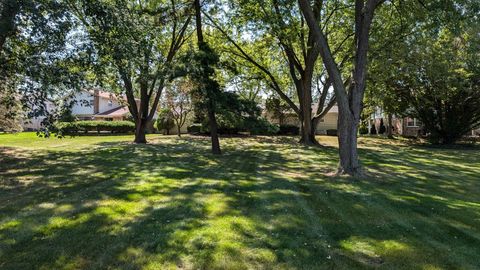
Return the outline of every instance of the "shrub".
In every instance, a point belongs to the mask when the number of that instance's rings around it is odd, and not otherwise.
[[[280,125],[279,128],[278,135],[298,135],[300,130],[301,129],[297,126],[289,124],[283,124],[285,125]]]
[[[359,130],[359,134],[363,135],[368,134],[368,127],[363,121],[360,125]]]
[[[329,129],[327,130],[326,131],[327,135],[330,136],[337,136],[337,130],[335,129]]]
[[[373,124],[370,129],[370,134],[374,135],[378,133],[377,132],[376,129],[375,124]]]
[[[135,131],[135,124],[129,121],[76,121],[74,122],[59,122],[55,125],[56,133],[61,136],[64,135],[77,135],[82,133],[95,132],[100,133],[100,132],[123,133],[127,133]]]
[[[238,134],[240,130],[239,129],[235,127],[231,127],[219,126],[217,130],[218,134],[227,135],[233,135]]]
[[[253,118],[249,119],[246,119],[245,124],[245,128],[253,135],[274,135],[278,133],[279,129],[278,125],[271,124],[267,119],[263,118]]]
[[[191,134],[199,134],[204,133],[204,130],[201,123],[193,123],[193,124],[187,127],[187,132]]]
[[[175,125],[171,111],[168,109],[165,109],[161,110],[158,117],[156,121],[156,127],[158,131],[164,130],[167,135],[169,134],[170,129],[172,129]]]
[[[236,117],[236,119],[233,119],[224,115],[219,115],[217,118],[218,129],[217,130],[219,134],[226,135],[235,135],[241,132],[249,132],[253,135],[273,135],[277,134],[279,129],[277,125],[272,124],[266,119],[262,117]],[[198,133],[199,128],[201,133],[209,133],[209,126],[207,121],[205,121],[201,124],[196,124],[194,127],[193,125],[189,127],[192,132]]]
[[[245,128],[244,117],[240,117],[236,114],[229,112],[225,112],[217,115],[217,120],[218,130],[217,130],[219,134],[233,135],[236,134],[241,131],[245,131]],[[207,118],[205,123],[204,121],[204,130],[209,131],[210,127],[208,123],[208,119]]]
[[[246,131],[245,128],[244,117],[239,117],[231,113],[225,113],[216,115],[217,123],[217,130],[218,134],[227,135],[235,135],[242,131]],[[210,128],[208,118],[205,118],[202,124],[202,130],[201,128],[202,133],[210,133]]]

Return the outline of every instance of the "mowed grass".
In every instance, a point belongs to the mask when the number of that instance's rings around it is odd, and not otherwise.
[[[209,138],[199,137],[150,136],[148,145],[131,145],[132,136],[94,136],[58,139],[37,138],[33,133],[0,136],[0,269],[371,269],[480,269],[480,148],[445,149],[416,146],[400,141],[369,138],[360,138],[361,159],[368,172],[364,180],[332,176],[338,161],[335,137],[319,137],[320,142],[326,146],[318,148],[301,147],[292,137],[221,138],[224,155],[216,156],[209,154]]]

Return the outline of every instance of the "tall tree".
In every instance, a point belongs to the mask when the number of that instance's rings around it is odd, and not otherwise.
[[[372,45],[373,58],[368,72],[374,75],[369,77],[369,88],[366,93],[367,103],[382,107],[387,115],[394,113],[400,116],[415,117],[423,121],[423,127],[433,142],[451,143],[478,125],[478,90],[476,90],[479,70],[478,60],[479,44],[478,15],[480,11],[479,1],[468,0],[456,1],[439,1],[416,1],[417,6],[409,4],[395,5],[395,17],[384,9],[377,10],[377,22],[381,20],[383,28],[392,30],[396,37],[393,39],[384,32],[373,31],[372,39],[376,41]]]
[[[213,154],[221,154],[221,151],[218,134],[218,126],[215,113],[216,113],[217,101],[221,93],[219,84],[214,78],[215,69],[214,68],[218,61],[219,60],[217,55],[204,39],[202,25],[202,8],[200,0],[194,0],[196,29],[198,53],[194,56],[196,65],[197,65],[191,74],[192,78],[196,83],[196,88],[193,92],[196,105],[207,111],[211,140],[211,150]]]
[[[231,34],[218,21],[210,20],[233,45],[234,49],[230,52],[261,72],[265,81],[290,107],[297,115],[301,124],[301,142],[307,145],[317,144],[315,137],[315,127],[318,122],[335,103],[335,98],[326,99],[330,85],[330,80],[326,79],[327,75],[323,71],[323,65],[317,62],[319,51],[311,32],[304,22],[302,15],[295,7],[295,1],[286,0],[269,2],[270,1],[256,1],[242,0],[230,8],[233,12],[229,17],[235,22],[231,26]],[[317,112],[312,112],[313,97],[317,95],[312,89],[316,85],[319,91],[318,96]],[[296,94],[296,100],[292,99],[285,88],[290,86],[294,87]],[[248,38],[240,37],[234,40],[232,33],[249,33]],[[281,82],[284,75],[289,77],[290,83],[286,85]],[[318,6],[315,13],[316,19],[320,19],[320,11],[322,7]],[[337,36],[336,40],[349,39],[349,34],[344,37]],[[261,54],[261,46],[268,47],[264,55]],[[345,42],[338,42],[338,50],[340,51]],[[325,23],[331,23],[327,19]]]
[[[82,72],[81,70],[74,70],[74,66],[78,67],[81,62],[76,50],[68,47],[69,43],[68,37],[73,25],[64,1],[48,0],[6,0],[0,2],[0,94],[6,97],[14,97],[20,100],[24,111],[28,112],[28,117],[50,114],[46,109],[46,104],[49,97],[58,96],[66,89],[75,87]],[[3,111],[13,117],[18,117],[11,114],[22,110],[8,111],[8,108],[17,108],[17,106],[9,106],[7,100],[13,100],[3,98],[0,102],[5,110]],[[46,120],[51,118],[47,115]]]
[[[169,81],[175,76],[173,72],[177,55],[188,38],[188,29],[191,18],[192,5],[182,1],[131,1],[125,0],[115,1],[71,0],[69,2],[72,12],[82,24],[92,45],[91,58],[100,81],[109,84],[110,88],[126,95],[129,110],[136,124],[134,143],[146,143],[146,127],[155,115],[164,86]]]
[[[362,108],[363,97],[365,92],[367,68],[367,56],[369,44],[369,36],[375,10],[385,0],[355,0],[354,10],[354,49],[352,52],[353,66],[350,84],[345,85],[343,77],[330,45],[327,40],[324,31],[320,26],[314,11],[316,6],[321,4],[323,1],[316,0],[312,7],[310,1],[306,0],[298,0],[300,8],[310,29],[319,49],[324,64],[336,94],[337,103],[339,108],[338,130],[339,150],[340,160],[338,172],[353,175],[361,174],[361,169],[358,157],[357,148],[357,134]]]
[[[480,54],[480,24],[478,18],[480,6],[474,2],[466,1],[464,2],[445,2],[441,10],[449,10],[449,18],[443,18],[430,15],[425,22],[417,23],[417,30],[421,30],[398,45],[405,52],[402,56],[396,55],[391,60],[396,62],[391,68],[396,75],[391,81],[393,90],[391,94],[409,105],[404,114],[421,120],[423,127],[432,143],[452,144],[480,125],[480,65],[478,61]]]

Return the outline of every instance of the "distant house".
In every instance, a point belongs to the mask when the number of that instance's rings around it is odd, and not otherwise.
[[[323,118],[319,120],[316,131],[316,134],[326,134],[328,130],[337,130],[338,112],[338,108],[336,105],[331,108]],[[292,112],[287,112],[281,124],[286,125],[293,125],[299,127],[301,126],[298,116]],[[267,119],[273,123],[280,124],[278,119],[275,119],[270,116],[266,115]],[[312,104],[312,112],[317,112],[316,104]]]
[[[422,122],[418,118],[408,117],[399,117],[393,116],[392,118],[393,134],[395,134],[407,137],[417,137],[425,134],[425,130]],[[370,124],[375,126],[378,133],[381,123],[382,118],[386,127],[388,126],[388,117],[378,116],[371,119]],[[474,137],[480,136],[480,128],[478,128],[473,130],[465,136],[476,136]]]
[[[74,101],[71,110],[72,115],[79,120],[93,120],[116,121],[126,120],[130,114],[127,106],[125,97],[119,97],[109,92],[96,89],[94,90],[84,90],[77,92],[70,97],[65,98],[67,102]],[[41,128],[41,123],[45,117],[37,117],[24,121],[23,125],[24,130],[37,130]],[[47,102],[47,110],[51,112],[55,109],[52,102]]]
[[[393,116],[392,122],[393,124],[393,133],[404,136],[416,136],[420,135],[423,131],[422,124],[420,120],[416,118],[404,117],[402,118]],[[328,112],[318,123],[316,130],[316,134],[326,134],[328,130],[337,130],[338,124],[338,106],[334,105]],[[374,124],[378,133],[381,123],[382,118],[386,127],[388,124],[388,119],[379,108],[371,117],[370,122],[369,131]],[[300,126],[300,123],[297,115],[289,112],[282,123],[291,125]],[[312,111],[316,111],[315,103],[312,107]],[[271,118],[272,122],[278,123],[278,121]]]
[[[45,116],[38,116],[27,119],[29,118],[23,120],[21,125],[24,131],[29,131],[37,130],[41,129],[43,120],[45,119]],[[47,100],[45,103],[45,110],[49,112],[51,112],[54,110],[55,106],[53,102]]]
[[[406,117],[399,117],[395,115],[392,115],[392,129],[393,127],[392,133],[395,134],[408,137],[416,137],[422,135],[424,131],[422,122],[418,118]],[[375,112],[373,113],[368,121],[369,125],[368,126],[369,134],[373,125],[375,125],[375,131],[379,132],[382,120],[385,127],[388,128],[388,117],[381,108],[377,108]]]
[[[423,126],[420,120],[416,118],[406,117],[401,118],[401,117],[392,116],[392,129],[393,127],[392,133],[395,134],[404,136],[409,137],[416,137],[422,135],[423,131]],[[379,129],[380,131],[381,119],[383,119],[383,123],[387,128],[388,124],[388,118],[386,117],[384,118],[379,118],[375,119],[373,123],[375,126],[378,133]]]
[[[327,113],[321,120],[320,118],[318,125],[317,124],[316,134],[326,134],[327,130],[337,130],[338,122],[338,109],[337,105],[334,105]],[[316,106],[313,106],[312,111],[316,111],[317,110]]]
[[[126,97],[119,97],[109,92],[98,90],[85,90],[77,93],[72,97],[74,101],[72,108],[72,115],[81,120],[96,120],[117,121],[124,120],[128,117],[129,113],[128,107],[126,105]]]
[[[480,127],[479,127],[476,129],[472,130],[472,132],[471,136],[480,136]]]

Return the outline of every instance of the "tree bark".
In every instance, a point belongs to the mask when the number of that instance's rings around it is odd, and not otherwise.
[[[301,136],[300,143],[301,143],[307,146],[317,145],[319,144],[315,137],[315,129],[313,125],[312,120],[307,118],[306,120],[305,117],[302,121]]]
[[[312,127],[310,136],[313,138],[315,138],[316,134],[316,132],[319,121],[322,118],[316,117],[314,117],[311,121],[311,123]],[[318,144],[318,141],[317,142]]]
[[[146,144],[146,131],[147,119],[143,118],[141,119],[137,119],[137,121],[135,121],[136,128],[135,131],[135,136],[134,143],[141,144]]]
[[[215,112],[209,108],[208,114],[209,116],[210,133],[211,137],[211,143],[212,149],[211,149],[213,154],[221,154],[221,152],[218,135],[218,128],[216,120]]]
[[[336,97],[339,110],[338,127],[339,152],[340,160],[338,173],[343,174],[356,175],[361,174],[360,164],[358,159],[357,148],[357,133],[362,107],[367,69],[367,55],[368,49],[369,33],[375,9],[379,5],[385,1],[383,0],[355,0],[355,23],[354,27],[355,31],[354,42],[355,46],[354,63],[352,74],[352,81],[347,89],[343,84],[342,75],[336,62],[325,35],[319,25],[308,0],[298,0],[301,11],[317,43],[323,62],[334,87]]]
[[[352,116],[350,112],[339,113],[338,124],[338,130],[339,152],[340,159],[339,163],[338,174],[342,174],[357,175],[361,174],[361,168],[359,162],[357,150],[357,139],[358,123]]]
[[[314,134],[312,122],[312,110],[311,103],[312,105],[311,88],[311,81],[306,81],[300,82],[298,87],[303,88],[299,90],[298,93],[302,93],[301,96],[301,103],[300,108],[301,112],[301,116],[300,118],[302,127],[301,130],[301,136],[300,143],[309,146],[314,145],[318,145],[318,143],[313,134]]]
[[[388,117],[388,122],[387,137],[391,139],[393,138],[393,123],[392,114],[388,114],[387,119]]]
[[[211,142],[212,148],[211,150],[213,154],[221,154],[220,145],[218,135],[218,127],[215,114],[215,104],[212,97],[207,96],[208,102],[208,114],[210,130]],[[203,45],[205,42],[203,38],[202,24],[201,21],[201,9],[200,0],[195,0],[194,4],[195,8],[196,30],[199,50],[203,50]]]

